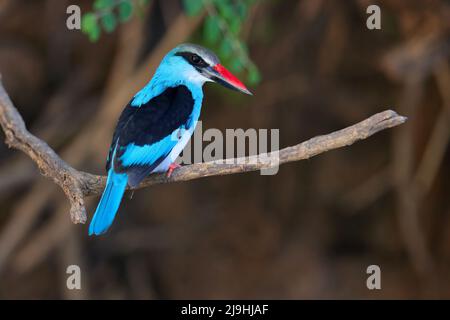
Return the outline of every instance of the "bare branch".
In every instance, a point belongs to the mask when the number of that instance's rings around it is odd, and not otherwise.
[[[12,103],[3,86],[0,75],[0,122],[6,137],[6,143],[11,147],[21,150],[31,158],[38,166],[42,174],[50,178],[63,189],[71,204],[71,208],[70,212],[73,223],[86,223],[86,211],[84,205],[84,196],[82,190],[79,186],[81,185],[80,176],[77,171],[60,158],[45,142],[28,132],[21,116]]]
[[[356,141],[365,139],[382,130],[397,126],[405,122],[406,118],[391,110],[387,110],[372,116],[352,126],[326,135],[315,137],[302,143],[267,154],[263,154],[241,158],[213,161],[184,166],[174,171],[171,177],[167,179],[164,174],[154,174],[144,180],[138,188],[148,187],[155,184],[191,180],[210,176],[225,175],[266,169],[286,163],[310,158],[321,153],[353,144]],[[43,175],[48,177],[63,189],[71,204],[71,218],[74,223],[86,223],[86,211],[84,205],[84,197],[101,194],[105,185],[106,177],[94,175],[74,169],[59,157],[46,143],[27,131],[23,119],[12,103],[0,81],[0,123],[6,135],[6,142],[9,146],[20,150],[27,154],[39,167]]]

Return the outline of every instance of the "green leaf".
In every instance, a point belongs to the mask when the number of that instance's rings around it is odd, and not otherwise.
[[[95,14],[91,13],[87,13],[82,16],[81,24],[81,28],[82,32],[88,35],[90,41],[94,42],[98,40],[99,37],[101,32]]]
[[[233,34],[238,35],[241,29],[241,23],[238,19],[234,18],[236,19],[231,20],[230,25],[230,30]]]
[[[243,42],[240,42],[241,48],[245,55],[248,55],[249,51],[247,44]]]
[[[117,20],[114,14],[112,13],[107,13],[101,17],[101,22],[103,27],[108,33],[113,32],[117,25]]]
[[[93,3],[93,8],[96,10],[101,10],[111,8],[114,6],[114,0],[95,0],[94,5]]]
[[[226,59],[230,57],[232,52],[232,45],[229,39],[228,38],[224,38],[221,42],[219,50],[219,53],[223,59]]]
[[[233,72],[237,73],[241,72],[243,68],[243,64],[241,60],[242,59],[236,58],[232,60],[230,67]]]
[[[119,15],[118,15],[120,23],[121,22],[125,22],[129,20],[132,14],[133,10],[133,6],[131,2],[127,1],[126,1],[119,4],[118,9]]]
[[[218,40],[220,36],[220,32],[219,21],[217,17],[213,16],[207,16],[205,20],[204,27],[204,38],[207,43],[211,45],[214,45]]]
[[[254,85],[258,84],[261,80],[261,75],[259,71],[256,66],[252,65],[249,70],[247,79],[250,85]]]
[[[248,10],[247,4],[246,4],[242,1],[237,4],[237,11],[240,18],[243,19],[247,16]]]
[[[217,0],[219,1],[215,1],[215,3],[218,9],[219,14],[224,18],[229,21],[234,19],[234,14],[233,5],[227,1],[221,0]]]
[[[194,16],[200,13],[203,7],[203,1],[201,0],[183,0],[183,4],[185,11],[188,16]]]
[[[82,16],[81,24],[81,28],[82,32],[87,33],[96,25],[97,25],[97,22],[95,14],[91,13],[87,13]]]

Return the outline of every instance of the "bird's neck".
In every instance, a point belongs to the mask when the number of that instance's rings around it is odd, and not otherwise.
[[[151,81],[136,94],[132,100],[131,105],[139,107],[141,105],[146,103],[155,97],[163,93],[166,89],[182,85],[186,86],[190,90],[194,100],[200,106],[203,98],[203,92],[202,87],[205,81],[195,75],[191,76],[188,73],[176,66],[168,64],[164,64],[157,69]]]

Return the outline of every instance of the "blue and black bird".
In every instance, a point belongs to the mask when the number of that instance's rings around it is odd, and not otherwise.
[[[189,140],[195,129],[200,113],[203,97],[202,87],[205,82],[210,81],[219,83],[228,88],[234,89],[247,94],[251,94],[244,84],[221,65],[216,55],[210,51],[200,46],[191,44],[181,44],[172,50],[164,57],[150,82],[135,95],[124,109],[118,121],[113,137],[106,165],[108,175],[105,189],[89,227],[89,234],[99,235],[106,232],[112,223],[120,204],[127,185],[133,188],[137,187],[142,180],[152,172],[166,172],[169,176],[176,166],[175,161]]]

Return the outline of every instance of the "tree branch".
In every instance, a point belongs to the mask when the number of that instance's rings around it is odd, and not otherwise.
[[[42,174],[50,178],[61,187],[70,201],[71,207],[70,212],[73,223],[84,223],[86,220],[86,211],[84,205],[84,195],[80,186],[82,183],[79,172],[70,166],[57,155],[45,142],[28,132],[21,116],[12,103],[3,86],[0,74],[0,122],[6,137],[6,145],[22,151],[30,157],[38,166]]]
[[[405,122],[406,118],[391,110],[387,110],[372,116],[356,124],[341,130],[325,135],[315,137],[299,144],[269,153],[240,158],[199,163],[184,166],[174,171],[170,178],[166,178],[165,174],[154,174],[145,179],[138,188],[144,188],[155,184],[191,180],[211,176],[232,174],[266,169],[286,163],[310,158],[321,153],[353,144],[356,141],[365,139],[382,130],[397,126]],[[10,100],[1,82],[0,77],[0,123],[6,136],[6,142],[9,146],[22,151],[30,157],[38,166],[42,174],[51,179],[62,188],[69,200],[71,205],[70,211],[72,222],[77,223],[85,223],[87,219],[84,203],[84,197],[101,194],[105,185],[106,177],[94,175],[74,169],[57,155],[45,142],[28,132],[21,116]]]

